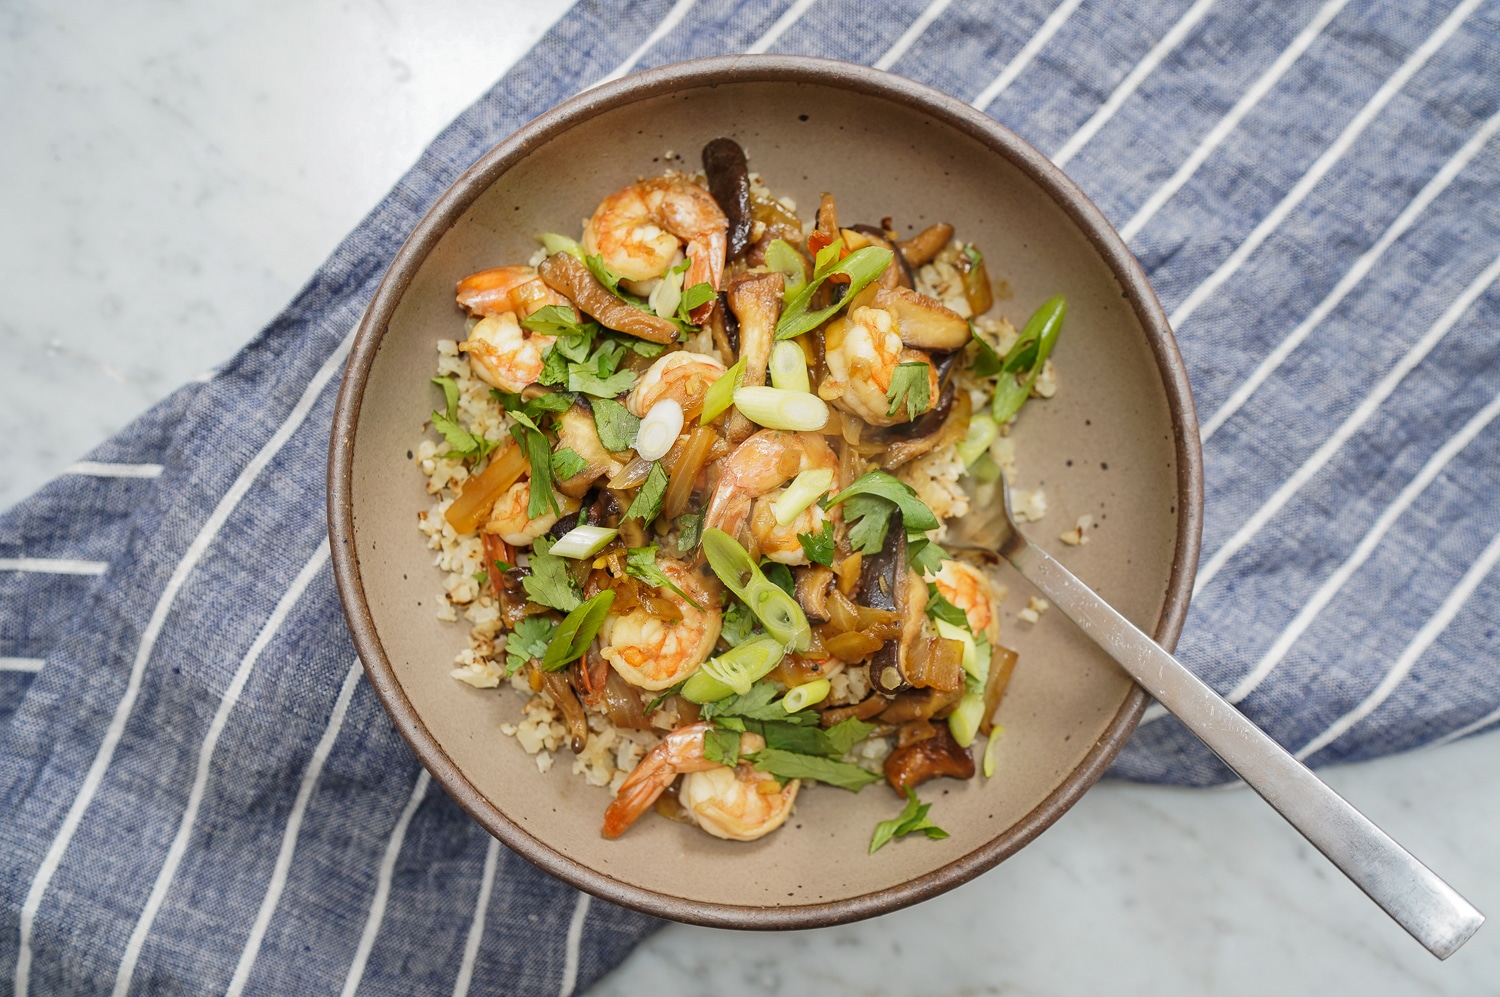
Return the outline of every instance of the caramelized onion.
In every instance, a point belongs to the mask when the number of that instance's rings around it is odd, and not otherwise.
[[[880,649],[884,645],[884,641],[856,631],[842,633],[824,640],[824,646],[829,653],[848,663],[855,663],[863,660]]]
[[[984,692],[984,712],[979,726],[980,732],[988,736],[994,728],[994,716],[1005,691],[1018,658],[1017,651],[997,646],[993,649],[989,673]]]
[[[914,688],[932,688],[941,691],[962,691],[965,687],[965,674],[962,667],[963,644],[959,641],[942,638],[932,638],[926,641],[918,640],[913,642],[906,657],[905,676]]]
[[[519,479],[529,466],[521,446],[511,445],[501,454],[492,458],[485,470],[467,481],[461,492],[445,513],[445,518],[459,534],[472,532],[485,522],[496,500]]]
[[[644,706],[639,692],[611,668],[608,672],[603,688],[603,701],[608,719],[617,728],[647,730],[651,727],[643,712]]]
[[[877,694],[872,694],[858,704],[831,708],[823,711],[820,716],[820,724],[825,727],[831,727],[851,718],[867,720],[886,710],[890,701]]]
[[[697,426],[686,434],[682,450],[669,469],[670,480],[663,502],[663,518],[669,520],[674,519],[686,511],[699,475],[708,462],[713,445],[719,438],[713,429],[707,426]]]
[[[646,479],[654,462],[637,456],[616,474],[608,480],[607,487],[616,491],[639,487]]]

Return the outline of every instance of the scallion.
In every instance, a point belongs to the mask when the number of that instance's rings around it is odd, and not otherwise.
[[[829,418],[829,408],[821,398],[808,392],[785,390],[773,387],[754,386],[735,388],[732,399],[736,408],[751,421],[766,428],[799,432],[815,432],[825,428]]]
[[[834,479],[834,471],[830,468],[810,468],[799,473],[783,493],[772,505],[772,511],[777,524],[784,527],[789,525],[805,510],[829,491]]]
[[[831,683],[825,677],[791,688],[783,698],[782,704],[787,713],[794,713],[814,705],[824,700],[831,693]]]
[[[770,356],[769,371],[771,382],[774,388],[790,391],[807,392],[811,390],[805,354],[795,342],[783,341],[775,345]]]
[[[999,427],[995,420],[984,414],[975,414],[970,421],[965,439],[955,445],[955,452],[963,460],[966,467],[970,467],[987,452],[998,436]]]
[[[748,694],[753,683],[768,674],[778,665],[785,655],[785,647],[772,636],[762,635],[741,643],[723,654],[704,662],[683,689],[684,697],[696,702],[708,702],[726,698],[729,693],[740,695]],[[712,682],[699,680],[699,676]],[[697,698],[706,694],[708,698]]]
[[[620,532],[616,529],[585,525],[580,525],[569,531],[552,546],[549,553],[578,560],[594,556],[612,541]]]
[[[765,577],[748,553],[737,541],[722,530],[711,528],[704,530],[701,546],[711,567],[719,578],[760,620],[769,634],[782,644],[800,652],[809,649],[812,635],[805,613],[795,599]]]
[[[993,775],[995,764],[996,747],[1005,729],[998,725],[994,725],[989,735],[982,759],[982,772],[987,779]]]
[[[675,399],[665,398],[655,403],[641,420],[634,446],[637,453],[643,459],[655,461],[664,457],[676,441],[684,423],[684,415],[681,405]]]
[[[706,425],[728,409],[733,404],[735,391],[746,369],[746,360],[742,357],[711,385],[705,395],[700,420],[700,425]]]
[[[982,683],[987,678],[988,661],[981,662],[973,634],[965,627],[959,626],[942,619],[934,619],[933,623],[940,637],[960,642],[963,646],[962,666],[966,672]]]
[[[537,237],[549,255],[561,252],[565,252],[581,259],[583,255],[581,249],[576,241],[566,236],[555,233],[540,233]]]

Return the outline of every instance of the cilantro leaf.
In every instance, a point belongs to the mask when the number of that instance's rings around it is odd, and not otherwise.
[[[929,507],[919,499],[911,488],[886,472],[877,469],[867,472],[830,501],[829,506],[845,503],[846,520],[851,522],[849,538],[855,549],[869,553],[880,550],[884,543],[891,508],[900,508],[905,530],[909,537],[937,528],[938,520]]]
[[[631,548],[627,550],[626,573],[659,588],[666,588],[682,598],[695,608],[701,611],[703,607],[690,597],[669,578],[656,564],[657,545],[651,545],[641,548]]]
[[[835,549],[834,526],[831,520],[825,520],[821,533],[806,532],[798,534],[798,540],[809,561],[832,567]]]
[[[586,364],[568,363],[567,386],[570,391],[579,392],[599,398],[613,399],[634,387],[639,376],[632,370],[623,370],[601,377],[597,371]]]
[[[615,594],[613,589],[605,589],[575,607],[558,626],[547,647],[542,663],[543,670],[557,671],[583,655],[598,633],[613,602]]]
[[[597,433],[604,448],[612,452],[618,452],[630,449],[634,444],[639,429],[640,419],[629,412],[624,405],[612,399],[601,398],[591,401]]]
[[[1001,372],[1003,365],[1003,360],[987,341],[973,332],[971,322],[971,333],[973,341],[978,346],[974,361],[969,369],[971,374],[978,378],[991,377]]]
[[[926,614],[933,619],[943,621],[967,629],[969,625],[965,612],[942,595],[935,583],[928,583],[929,596],[926,606]]]
[[[458,419],[459,390],[456,381],[449,377],[435,377],[430,380],[443,389],[446,412],[433,411],[431,417],[433,428],[443,435],[451,449],[440,456],[448,459],[483,458],[501,442],[472,434],[461,425]]]
[[[529,560],[529,574],[522,579],[522,585],[532,602],[568,613],[577,608],[583,600],[568,570],[568,562],[563,558],[549,554],[553,541],[543,537],[535,540]]]
[[[563,305],[549,305],[539,309],[530,316],[520,321],[520,325],[527,330],[555,337],[584,334],[586,326],[584,322],[573,308]],[[597,325],[593,323],[586,323],[597,329]]]
[[[922,362],[904,362],[897,365],[893,373],[887,395],[890,405],[886,415],[891,418],[905,405],[908,422],[929,409],[931,400],[929,374],[931,369],[929,364]]]
[[[611,293],[634,304],[638,304],[638,300],[620,291],[618,284],[624,277],[609,268],[604,262],[601,255],[584,255],[584,264],[590,271]]]
[[[855,792],[872,783],[881,781],[883,777],[856,765],[822,757],[805,755],[767,747],[753,755],[756,770],[769,773],[783,779],[802,778],[822,782]]]
[[[936,544],[923,537],[909,540],[907,551],[909,565],[920,574],[935,574],[940,569],[942,560],[949,558],[948,552]]]
[[[459,391],[456,379],[449,377],[432,377],[431,382],[441,387],[445,397],[445,410],[449,419],[456,420],[459,397]]]
[[[565,447],[552,453],[550,460],[552,470],[557,480],[564,481],[584,471],[588,466],[588,462],[572,449]]]
[[[550,446],[545,435],[532,425],[528,426],[519,424],[511,427],[511,434],[527,455],[531,471],[529,496],[527,514],[528,519],[536,519],[550,511],[559,515],[562,511],[553,490]],[[512,413],[518,417],[525,417],[520,413]]]
[[[542,371],[538,378],[538,383],[549,386],[563,386],[567,384],[568,372],[568,363],[565,355],[556,344],[545,353]]]
[[[788,566],[779,562],[767,560],[761,563],[762,572],[770,581],[789,595],[795,597],[795,582]]]
[[[817,327],[850,302],[862,290],[891,264],[894,258],[893,250],[868,245],[839,260],[843,240],[838,240],[817,254],[814,278],[806,283],[787,304],[777,323],[774,338],[778,341],[794,338]],[[836,303],[815,311],[810,310],[813,297],[826,280],[836,273],[850,277],[847,292]]]
[[[913,790],[909,787],[905,790],[908,801],[899,817],[878,823],[871,840],[869,855],[873,853],[895,838],[922,831],[931,839],[943,839],[949,836],[947,832],[932,824],[927,818],[931,803],[921,804]]]
[[[879,552],[884,546],[891,514],[896,507],[894,503],[875,495],[857,495],[848,499],[845,504],[845,519],[849,526],[848,538],[853,550],[869,553]]]
[[[508,634],[505,648],[507,657],[507,674],[511,676],[525,666],[529,660],[543,658],[557,625],[554,621],[546,616],[527,616],[518,621],[513,631]]]
[[[533,428],[546,413],[555,413],[565,411],[574,403],[575,396],[567,392],[548,392],[540,394],[529,400],[522,401],[521,395],[496,389],[490,393],[504,410],[514,416],[523,416]]]
[[[654,711],[669,698],[680,693],[682,689],[686,684],[688,680],[684,679],[660,693],[643,708],[642,715],[647,715]]]
[[[752,611],[737,599],[730,598],[725,608],[720,636],[731,647],[738,646],[751,636],[758,622]]]
[[[739,761],[739,747],[741,740],[740,732],[730,729],[712,727],[704,732],[703,750],[704,758],[708,761],[723,765],[734,766]]]
[[[793,714],[788,713],[781,701],[775,698],[778,693],[776,686],[766,680],[752,684],[750,691],[743,695],[736,695],[702,707],[702,716],[706,718],[718,718],[737,717],[748,721],[771,722],[797,726],[817,726],[818,715],[812,711],[803,711]]]
[[[828,729],[824,733],[830,745],[829,755],[840,757],[848,752],[853,746],[866,738],[876,729],[877,725],[851,717]]]
[[[685,289],[682,293],[678,310],[679,316],[685,317],[694,309],[699,307],[716,297],[716,293],[709,282],[700,282]]]
[[[645,481],[641,486],[626,513],[626,518],[640,518],[647,526],[659,515],[669,481],[667,473],[662,469],[659,462],[653,462],[652,467]]]
[[[681,515],[678,520],[679,528],[678,549],[685,552],[695,550],[700,543],[705,515],[701,512]]]

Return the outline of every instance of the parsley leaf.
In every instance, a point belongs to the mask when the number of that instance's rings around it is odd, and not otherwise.
[[[626,513],[626,518],[640,518],[647,526],[659,515],[669,481],[667,473],[662,469],[659,462],[653,462],[652,467],[645,481],[640,488]]]
[[[730,598],[725,608],[720,636],[729,646],[734,647],[748,639],[752,634],[758,621],[754,614],[740,601]]]
[[[845,503],[846,520],[850,522],[849,539],[855,549],[868,553],[876,552],[883,547],[890,511],[899,507],[907,535],[912,536],[937,528],[938,520],[931,510],[919,499],[911,488],[886,472],[876,469],[867,472],[830,501],[829,506]]]
[[[694,551],[700,543],[705,515],[701,513],[683,514],[678,520],[679,527],[678,550],[685,552]]]
[[[521,326],[527,330],[555,337],[584,335],[587,327],[591,326],[597,331],[598,325],[591,322],[585,323],[573,308],[563,305],[547,305],[520,321]]]
[[[638,304],[638,299],[632,301],[632,297],[619,290],[619,282],[624,278],[606,266],[600,255],[584,255],[584,264],[590,271],[611,293],[625,300]]]
[[[634,387],[638,379],[638,375],[634,371],[624,370],[605,376],[601,376],[586,364],[568,363],[567,385],[569,390],[586,394],[599,398],[613,399]]]
[[[459,392],[456,380],[448,377],[435,377],[430,380],[444,391],[446,412],[433,411],[431,417],[433,428],[443,435],[451,449],[440,456],[447,459],[458,458],[462,459],[483,458],[501,442],[472,434],[459,423],[457,413]]]
[[[871,855],[893,839],[917,832],[923,832],[931,839],[943,839],[949,836],[947,832],[932,824],[927,818],[931,803],[921,804],[913,789],[909,787],[905,790],[908,802],[899,817],[878,823],[872,837],[869,852]]]
[[[795,597],[795,582],[788,566],[779,562],[767,560],[761,563],[762,572],[770,581],[789,595]]]
[[[522,584],[532,602],[568,613],[577,608],[583,600],[568,570],[568,562],[563,558],[549,554],[553,541],[543,537],[535,540],[529,560],[529,574],[522,579]]]
[[[674,583],[656,564],[657,545],[651,545],[641,548],[631,548],[627,550],[626,573],[659,588],[665,588],[681,597],[696,609],[703,610],[701,606]]]
[[[704,732],[703,750],[704,758],[708,761],[723,765],[734,766],[739,761],[739,747],[741,740],[741,733],[731,729],[712,727]]]
[[[875,495],[856,495],[845,502],[845,521],[849,525],[848,538],[853,550],[871,553],[877,553],[884,547],[891,514],[895,508],[894,503]]]
[[[828,729],[824,733],[830,745],[829,754],[838,757],[847,753],[853,746],[866,738],[876,729],[877,725],[851,717]]]
[[[714,298],[716,294],[711,284],[707,282],[701,282],[685,289],[682,293],[678,310],[679,316],[685,317],[694,309],[699,307]]]
[[[559,515],[562,511],[553,492],[551,450],[546,436],[533,425],[512,425],[511,434],[527,455],[531,471],[529,496],[527,514],[528,519],[536,519],[550,511]],[[513,413],[518,418],[524,418],[523,413]]]
[[[821,533],[806,532],[798,534],[798,540],[809,561],[832,567],[835,549],[834,526],[832,520],[825,520]]]
[[[612,452],[618,452],[630,449],[634,444],[639,429],[640,419],[629,412],[624,405],[612,399],[599,398],[591,402],[597,432],[601,442],[605,449]]]
[[[547,392],[524,402],[519,394],[497,390],[490,391],[492,395],[505,411],[515,416],[522,416],[534,427],[544,414],[566,411],[573,404],[575,397],[567,392]]]
[[[935,583],[928,583],[929,596],[926,606],[926,614],[933,619],[943,621],[967,629],[969,625],[965,612],[942,595]]]
[[[948,558],[948,552],[936,544],[923,537],[909,540],[907,550],[908,562],[912,568],[922,575],[938,573],[942,560]]]
[[[557,480],[564,481],[584,471],[589,463],[573,449],[566,447],[552,453],[550,460],[551,468]]]
[[[930,384],[929,380],[930,366],[924,362],[904,362],[897,365],[893,373],[887,395],[890,404],[886,417],[893,416],[905,405],[908,422],[930,408]]]
[[[507,674],[511,676],[525,666],[530,659],[543,659],[557,624],[547,616],[527,616],[518,621],[514,629],[507,637],[506,645],[507,663]]]
[[[855,792],[872,783],[881,781],[883,777],[856,765],[827,758],[800,754],[768,747],[754,754],[755,768],[783,779],[802,778],[815,780]]]
[[[575,607],[558,626],[547,647],[542,664],[545,671],[557,671],[583,655],[599,631],[614,600],[615,594],[613,589],[606,589]]]

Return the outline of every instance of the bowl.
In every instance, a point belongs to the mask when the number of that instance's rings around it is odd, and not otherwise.
[[[821,786],[803,794],[788,825],[755,843],[726,842],[664,819],[644,819],[617,841],[599,833],[608,793],[571,774],[566,750],[546,775],[498,726],[519,717],[520,696],[470,688],[448,677],[465,629],[434,618],[440,582],[414,514],[431,502],[409,457],[432,408],[436,341],[462,331],[454,283],[473,271],[530,257],[536,233],[580,224],[602,195],[677,162],[695,170],[699,148],[721,133],[738,139],[769,186],[810,211],[822,190],[835,191],[844,223],[893,217],[902,232],[947,219],[983,248],[1002,298],[996,306],[1019,326],[1040,302],[1065,293],[1069,313],[1055,356],[1061,387],[1054,399],[1030,405],[1017,424],[1018,488],[1044,488],[1051,512],[1028,532],[1165,647],[1173,647],[1188,607],[1201,521],[1201,456],[1187,377],[1163,312],[1134,259],[1096,207],[1044,156],[995,121],[928,87],[861,66],[793,56],[733,56],[670,65],[589,90],[533,121],[486,154],[441,197],[397,254],[362,321],[344,376],[334,419],[329,470],[329,520],[337,579],[354,640],[375,691],[431,776],[490,833],[542,869],[598,897],[675,920],[736,928],[798,928],[846,922],[897,909],[959,885],[1018,850],[1059,817],[1096,781],[1132,731],[1147,701],[1144,693],[1055,610],[1030,626],[1014,622],[1029,593],[1025,581],[1010,577],[1003,641],[1021,656],[998,716],[1004,730],[994,777],[930,782],[921,791],[948,840],[907,839],[867,855],[873,825],[898,813],[902,802],[881,784],[856,795]],[[1085,513],[1097,524],[1085,546],[1064,547],[1058,536]]]

